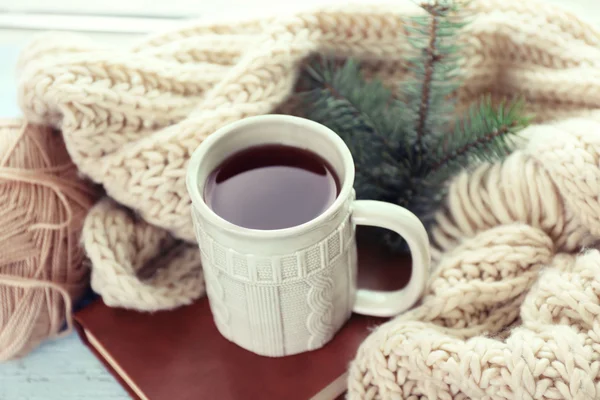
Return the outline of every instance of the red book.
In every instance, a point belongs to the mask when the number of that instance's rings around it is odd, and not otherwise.
[[[75,314],[76,327],[82,339],[135,399],[149,400],[252,399],[284,399],[289,400],[334,399],[344,394],[346,387],[346,371],[360,344],[374,327],[382,323],[384,319],[354,315],[327,345],[320,349],[296,355],[278,358],[263,357],[248,351],[222,337],[214,325],[207,298],[202,298],[193,304],[168,311],[147,313],[107,307],[100,299]],[[410,275],[410,258],[394,257],[373,246],[363,246],[359,253],[359,286],[387,290],[392,290],[404,286]]]

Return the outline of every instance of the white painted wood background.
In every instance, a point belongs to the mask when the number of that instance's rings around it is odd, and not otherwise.
[[[46,343],[21,360],[0,364],[0,400],[126,400],[130,398],[74,333],[63,339]],[[183,0],[167,2],[161,2],[142,0],[104,0],[100,2],[83,2],[71,0],[55,0],[49,3],[45,0],[25,0],[18,3],[11,0],[0,0],[0,10],[15,8],[22,10],[53,4],[76,7],[82,11],[103,4],[108,7],[118,7],[125,12],[149,7],[142,5],[153,3],[155,13],[168,12],[185,12],[199,7],[208,13],[221,10],[241,9],[250,7],[255,11],[259,8],[272,5],[275,0],[222,0],[218,2],[197,0]],[[30,37],[33,32],[20,32],[0,29],[0,117],[12,117],[20,115],[15,99],[14,64],[20,48]],[[600,25],[600,0],[546,0],[552,3],[559,4],[583,16],[593,23]],[[109,35],[99,36],[110,41],[120,38]],[[305,4],[314,0],[302,0]]]

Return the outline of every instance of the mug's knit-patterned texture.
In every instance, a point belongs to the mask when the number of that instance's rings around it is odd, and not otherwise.
[[[433,236],[437,265],[422,306],[378,328],[361,347],[349,373],[350,398],[445,399],[591,399],[600,397],[600,323],[599,296],[600,254],[595,250],[577,258],[573,255],[600,235],[600,125],[594,111],[600,108],[600,33],[568,13],[537,1],[509,0],[474,0],[469,5],[474,17],[463,32],[465,82],[458,95],[462,106],[488,92],[495,98],[522,94],[538,123],[522,132],[526,138],[538,132],[539,136],[504,162],[480,167],[457,178]],[[107,49],[73,36],[43,37],[23,52],[20,100],[24,112],[30,121],[55,125],[63,131],[71,156],[82,172],[105,187],[112,200],[101,201],[87,217],[83,241],[93,263],[92,285],[109,304],[150,310],[186,304],[203,293],[198,251],[192,245],[153,277],[141,283],[133,273],[176,237],[193,243],[194,238],[184,178],[188,157],[201,141],[217,128],[244,117],[286,109],[303,59],[311,53],[331,53],[363,59],[366,73],[391,82],[402,78],[406,69],[403,17],[416,11],[408,2],[392,2],[388,5],[329,8],[286,17],[218,24],[197,24],[146,39],[128,49]],[[137,212],[133,216],[122,205]]]
[[[202,264],[210,306],[216,327],[223,336],[244,348],[258,354],[274,357],[286,356],[320,348],[328,343],[351,316],[354,302],[357,273],[357,250],[354,225],[351,219],[350,208],[354,198],[354,192],[336,214],[322,229],[332,225],[334,230],[308,247],[285,254],[281,253],[271,256],[244,253],[220,243],[211,236],[207,222],[197,210],[193,211],[202,257]]]

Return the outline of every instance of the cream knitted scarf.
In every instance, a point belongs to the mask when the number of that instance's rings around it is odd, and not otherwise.
[[[446,399],[587,399],[600,398],[600,253],[594,250],[577,258],[575,254],[600,236],[600,118],[594,110],[600,109],[600,33],[566,12],[532,0],[474,0],[469,6],[474,18],[463,32],[465,83],[458,96],[463,107],[486,92],[496,98],[523,94],[537,122],[521,133],[530,142],[502,163],[481,166],[456,177],[445,210],[440,211],[437,228],[432,233],[436,267],[421,306],[378,328],[361,347],[348,375],[351,398]],[[190,203],[183,180],[189,155],[204,138],[220,126],[247,116],[288,110],[302,60],[312,53],[331,53],[363,59],[365,72],[389,82],[403,79],[404,69],[403,17],[416,11],[413,5],[394,1],[387,5],[328,8],[282,17],[214,24],[197,24],[151,37],[127,49],[104,48],[77,36],[43,36],[24,51],[21,60],[20,103],[28,120],[62,128],[70,154],[82,173],[104,186],[109,197],[97,204],[85,221],[83,244],[93,264],[92,285],[109,305],[148,310],[162,309],[186,304],[203,294],[203,280],[190,219]],[[135,272],[178,238],[188,243],[151,276],[139,279]]]

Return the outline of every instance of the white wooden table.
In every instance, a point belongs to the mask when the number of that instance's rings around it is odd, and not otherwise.
[[[82,343],[74,332],[68,337],[55,341],[45,343],[23,359],[0,364],[0,400],[126,400],[130,398],[103,366]],[[29,39],[30,34],[0,30],[0,117],[16,117],[20,115],[15,99],[14,64],[20,48]],[[600,24],[600,3],[596,0],[546,0],[550,2],[568,6],[574,11],[586,16],[590,22]],[[0,8],[3,8],[3,2],[12,0],[0,0]],[[253,0],[265,3],[273,0]],[[107,40],[115,40],[114,37],[106,36]]]

